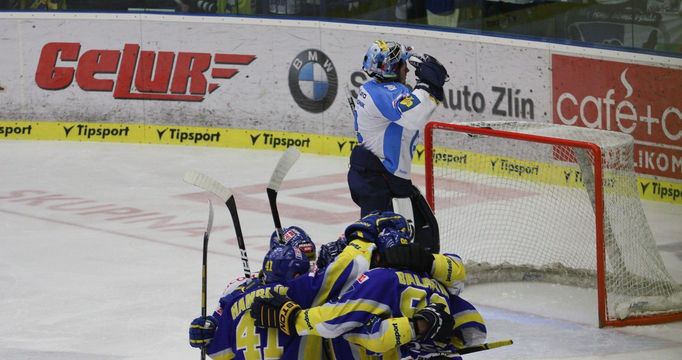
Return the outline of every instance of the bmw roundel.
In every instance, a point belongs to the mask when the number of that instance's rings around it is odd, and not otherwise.
[[[334,66],[330,59],[322,51],[315,49],[307,49],[298,54],[292,62],[289,69],[289,85],[290,91],[296,103],[304,110],[314,113],[319,113],[323,112],[329,108],[333,102],[337,94],[338,86],[338,77]]]

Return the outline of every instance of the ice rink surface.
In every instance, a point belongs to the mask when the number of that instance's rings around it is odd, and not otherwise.
[[[252,269],[258,271],[273,225],[264,189],[281,152],[190,147],[89,143],[0,141],[0,233],[0,360],[53,359],[163,359],[167,360],[199,358],[199,351],[189,347],[187,336],[189,322],[200,313],[201,265],[202,236],[208,216],[207,194],[181,181],[187,170],[201,171],[233,188]],[[624,359],[682,360],[682,322],[663,325],[597,329],[596,291],[535,283],[472,285],[461,295],[477,306],[487,321],[490,341],[512,338],[514,346],[467,355],[465,359]],[[335,239],[360,213],[351,201],[345,181],[347,158],[303,154],[285,180],[277,200],[284,225],[303,226],[318,245]],[[214,201],[216,214],[209,248],[208,271],[209,308],[213,308],[228,281],[243,273],[231,220],[224,204]],[[645,209],[667,268],[677,281],[682,283],[682,207],[645,202]],[[416,183],[423,186],[421,176]],[[414,171],[423,173],[423,166]]]

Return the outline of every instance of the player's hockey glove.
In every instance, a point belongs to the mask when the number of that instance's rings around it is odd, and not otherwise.
[[[421,274],[426,273],[430,273],[432,270],[434,259],[433,254],[421,247],[420,244],[414,243],[410,243],[409,245],[403,246],[396,246],[387,248],[382,255],[385,265],[388,267],[400,269],[408,269]]]
[[[361,219],[350,225],[345,230],[345,236],[348,241],[359,239],[375,243],[380,233],[385,229],[392,229],[406,233],[410,239],[413,235],[413,231],[412,227],[403,216],[389,211],[375,211],[368,214]]]
[[[415,75],[417,79],[417,83],[414,89],[422,89],[426,91],[435,98],[440,101],[444,101],[444,91],[443,87],[445,82],[449,81],[449,76],[446,69],[444,67],[437,59],[427,54],[423,54],[422,56],[414,55],[409,58],[409,63],[415,67]]]
[[[322,245],[320,249],[316,264],[319,271],[320,270],[325,269],[343,250],[347,246],[347,242],[346,237],[342,235],[336,240],[332,242]]]
[[[278,328],[287,335],[293,336],[297,336],[295,325],[296,315],[301,311],[301,307],[291,299],[283,295],[273,292],[273,296],[269,298],[261,297],[255,297],[251,307],[251,315],[254,319],[255,325],[259,327]]]
[[[425,340],[418,342],[412,342],[407,344],[403,347],[401,347],[401,352],[404,354],[405,358],[412,359],[444,360],[449,359],[455,359],[460,360],[463,358],[457,352],[457,348],[451,343],[443,343]]]
[[[432,303],[417,311],[414,315],[412,319],[417,337],[417,341],[426,340],[431,340],[443,343],[448,343],[452,335],[454,324],[454,320],[452,316],[445,311],[445,305],[438,303]]]
[[[202,348],[207,347],[214,337],[218,321],[215,317],[211,316],[199,317],[192,321],[189,330],[189,340],[190,346],[197,348]]]

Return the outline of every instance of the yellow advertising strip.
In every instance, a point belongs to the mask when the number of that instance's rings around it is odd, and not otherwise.
[[[436,148],[434,154],[434,167],[449,168],[498,177],[534,182],[538,182],[567,187],[579,188],[583,187],[582,175],[577,167],[564,166],[536,161],[529,161],[507,157],[494,156],[478,153],[441,148]],[[657,180],[638,176],[637,181],[638,192],[641,199],[682,205],[682,183]],[[621,176],[617,173],[607,169],[604,173],[605,192],[613,193],[624,190],[622,186],[626,186],[630,180]]]
[[[640,198],[646,200],[664,202],[682,205],[682,184],[678,183],[647,178],[638,177],[638,187]]]
[[[186,126],[123,124],[38,121],[0,121],[0,140],[44,140],[106,142],[200,146],[269,150],[282,150],[294,145],[303,152],[323,155],[348,156],[356,143],[355,139],[346,137],[278,131],[238,129]],[[580,175],[574,168],[468,152],[445,149],[436,149],[434,160],[436,166],[447,167],[513,179],[521,179],[571,187],[581,186]],[[682,183],[638,177],[638,189],[641,199],[682,205]],[[415,164],[424,164],[423,145],[418,145],[414,160]]]
[[[556,185],[572,187],[581,187],[581,183],[574,181],[568,181],[567,178],[574,177],[575,169],[568,167],[564,167],[546,163],[528,161],[506,157],[494,156],[471,152],[454,150],[442,148],[436,148],[434,156],[434,166],[438,167],[451,168],[500,177],[528,181],[534,181]]]
[[[100,142],[145,143],[145,129],[143,125],[125,124],[97,123],[48,122],[18,121],[0,121],[0,139],[31,140],[85,141]]]
[[[0,139],[23,140],[82,141],[176,145],[203,146],[273,150],[282,150],[294,145],[304,152],[326,155],[343,155],[348,156],[355,143],[354,139],[342,137],[288,132],[204,127],[164,125],[115,124],[109,123],[86,123],[39,121],[0,121]]]

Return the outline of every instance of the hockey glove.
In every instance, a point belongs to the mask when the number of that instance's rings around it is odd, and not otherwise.
[[[390,247],[385,250],[383,254],[384,263],[388,267],[400,269],[408,269],[420,274],[429,273],[431,272],[433,266],[434,258],[433,254],[421,247],[420,244],[415,243],[411,243],[406,246],[400,246]]]
[[[189,330],[189,340],[190,346],[197,348],[202,348],[207,347],[214,337],[218,321],[215,317],[211,316],[199,317],[192,321]]]
[[[417,336],[417,341],[426,340],[432,340],[437,342],[448,343],[452,335],[454,324],[454,320],[452,316],[445,311],[445,305],[438,303],[432,303],[416,312],[412,318]]]
[[[287,297],[273,292],[273,297],[269,298],[260,297],[256,297],[253,302],[251,308],[251,315],[254,319],[255,325],[259,327],[278,328],[287,335],[293,336],[297,336],[295,325],[296,315],[301,311],[301,307],[296,303]]]
[[[348,241],[359,239],[375,243],[380,232],[387,228],[397,230],[405,233],[408,238],[413,236],[412,227],[403,216],[389,211],[375,211],[368,214],[361,219],[348,226],[345,231],[345,236]]]
[[[320,249],[316,264],[319,271],[320,270],[326,268],[329,264],[333,262],[336,257],[340,254],[347,245],[347,241],[345,236],[341,235],[336,241],[321,245]]]
[[[449,76],[446,69],[444,67],[438,60],[427,54],[420,56],[411,56],[409,60],[410,64],[415,67],[415,75],[417,79],[417,83],[414,89],[422,89],[426,91],[435,98],[440,101],[444,101],[444,91],[443,87],[445,82],[449,81]]]
[[[409,355],[404,358],[413,359],[423,359],[436,360],[455,359],[460,360],[463,358],[457,353],[457,349],[452,343],[439,343],[432,341],[425,340],[418,342],[413,342],[406,344],[403,349],[401,346],[401,352]]]

